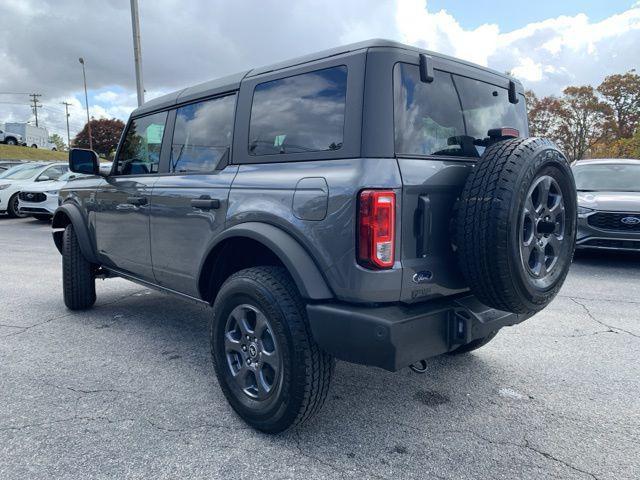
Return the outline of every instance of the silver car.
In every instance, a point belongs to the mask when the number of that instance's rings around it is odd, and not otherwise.
[[[575,163],[573,169],[578,195],[578,219],[577,248],[589,248],[640,251],[640,160],[628,159],[598,159],[596,160],[582,160]]]

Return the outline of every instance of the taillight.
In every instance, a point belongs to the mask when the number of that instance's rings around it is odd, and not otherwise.
[[[358,241],[358,261],[361,265],[371,268],[391,268],[394,263],[395,237],[395,192],[387,190],[363,190],[359,196]]]

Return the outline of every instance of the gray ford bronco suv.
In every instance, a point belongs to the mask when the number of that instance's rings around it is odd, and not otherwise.
[[[569,163],[549,140],[529,137],[522,85],[510,77],[466,62],[389,41],[373,39],[201,84],[148,102],[133,112],[120,141],[110,174],[100,173],[97,156],[92,151],[72,149],[69,160],[71,171],[94,175],[73,180],[62,191],[53,222],[55,244],[62,255],[64,302],[72,310],[91,308],[96,299],[95,278],[119,277],[212,306],[210,339],[213,362],[220,386],[234,410],[250,425],[265,432],[278,432],[314,416],[326,399],[335,358],[395,371],[440,354],[469,352],[487,343],[503,328],[523,321],[549,304],[565,280],[573,255],[576,229],[576,195]]]

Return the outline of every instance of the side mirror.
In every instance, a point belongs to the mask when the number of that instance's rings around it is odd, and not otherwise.
[[[38,182],[49,181],[52,179],[48,176],[44,175],[40,175],[36,180]]]
[[[93,150],[73,148],[69,152],[69,168],[72,172],[91,175],[99,175],[99,160],[97,155]]]

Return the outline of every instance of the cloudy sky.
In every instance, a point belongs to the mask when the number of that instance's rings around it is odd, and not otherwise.
[[[404,0],[139,0],[146,99],[212,78],[350,42],[376,37],[390,38],[468,60],[516,75],[525,85],[541,95],[559,93],[566,85],[597,84],[608,74],[640,68],[640,0],[543,0],[533,1],[499,0],[486,1]],[[53,132],[66,136],[63,101],[70,102],[72,136],[82,127],[85,117],[80,56],[85,57],[91,116],[126,118],[136,104],[129,0],[0,0],[0,122],[33,120],[26,93],[42,93],[39,120]]]

